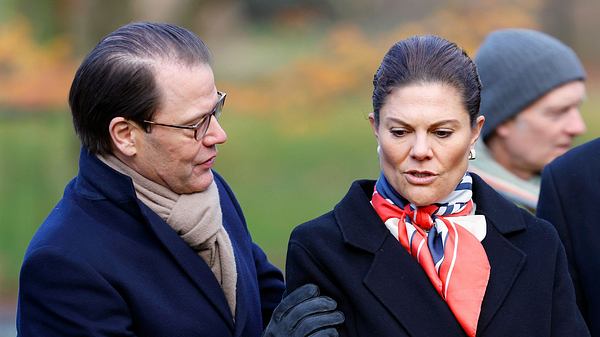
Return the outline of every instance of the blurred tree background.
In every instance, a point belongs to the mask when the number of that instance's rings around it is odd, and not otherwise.
[[[599,135],[600,118],[592,113],[600,107],[600,82],[598,78],[600,47],[595,35],[600,29],[595,13],[600,12],[600,2],[592,0],[453,0],[447,1],[425,0],[126,0],[0,0],[0,304],[0,322],[3,310],[13,313],[20,263],[28,242],[38,226],[61,196],[65,184],[76,174],[79,145],[72,129],[66,97],[74,72],[83,57],[105,34],[130,21],[164,21],[183,25],[203,38],[212,50],[217,86],[229,95],[223,119],[230,140],[220,148],[217,170],[228,179],[244,208],[252,234],[276,264],[283,268],[288,236],[293,226],[329,210],[339,200],[354,179],[376,177],[378,170],[374,142],[366,117],[370,110],[372,76],[385,52],[397,40],[416,34],[435,33],[456,42],[473,55],[485,35],[496,28],[523,27],[538,29],[556,36],[574,48],[582,59],[589,74],[588,99],[582,109],[589,131],[577,141],[583,142]]]

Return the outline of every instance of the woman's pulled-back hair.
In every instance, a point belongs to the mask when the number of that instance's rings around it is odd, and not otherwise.
[[[479,112],[480,102],[481,83],[474,63],[463,50],[454,43],[434,35],[426,35],[424,36],[414,36],[398,42],[391,47],[384,57],[382,62],[374,76],[373,82],[374,88],[372,97],[375,120],[378,125],[380,110],[387,97],[393,89],[412,84],[431,83],[439,83],[450,85],[459,91],[466,109],[469,114],[471,124],[474,125]]]

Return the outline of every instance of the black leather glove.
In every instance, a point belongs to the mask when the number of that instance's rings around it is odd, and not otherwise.
[[[319,295],[319,290],[317,286],[313,284],[307,284],[298,288],[285,297],[275,309],[271,319],[262,337],[338,337],[338,332],[333,326],[343,323],[344,319],[343,313],[335,309],[337,304],[334,300],[328,297]]]

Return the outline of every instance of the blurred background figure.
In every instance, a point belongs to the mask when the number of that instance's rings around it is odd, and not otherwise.
[[[537,212],[538,216],[549,221],[556,227],[564,245],[568,258],[570,271],[576,291],[578,305],[588,325],[592,336],[600,336],[600,288],[598,284],[600,276],[600,246],[594,233],[598,231],[600,215],[600,180],[598,176],[600,172],[600,138],[568,151],[565,155],[559,157],[544,168],[542,175],[541,190]]]
[[[477,159],[471,162],[471,169],[507,198],[534,212],[538,199],[541,171],[546,164],[572,147],[574,138],[584,133],[586,127],[579,110],[586,93],[584,81],[586,76],[583,66],[573,50],[555,38],[540,32],[524,29],[506,29],[493,32],[486,37],[475,58],[482,84],[481,112],[486,117],[481,140],[477,147]]]

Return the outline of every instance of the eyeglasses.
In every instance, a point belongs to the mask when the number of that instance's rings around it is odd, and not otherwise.
[[[220,118],[227,94],[224,92],[216,92],[219,97],[218,101],[210,113],[205,114],[200,121],[192,125],[177,125],[160,123],[146,120],[143,120],[143,123],[147,124],[181,129],[187,129],[194,130],[194,137],[197,141],[202,139],[206,134],[210,125],[210,122],[213,116],[218,120]],[[148,128],[147,132],[151,132]]]

